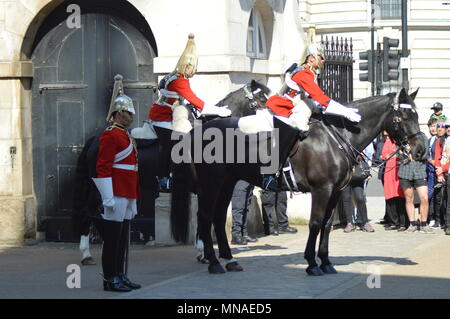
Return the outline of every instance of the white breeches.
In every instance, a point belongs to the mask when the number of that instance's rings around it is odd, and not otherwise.
[[[308,123],[312,113],[311,109],[306,105],[306,103],[299,99],[299,100],[295,101],[295,106],[293,110],[293,113],[289,116],[288,120],[290,125],[299,129],[300,130],[304,131],[308,131],[309,127]]]
[[[189,113],[188,109],[186,106],[182,105],[177,105],[179,106],[174,107],[172,116],[173,118],[172,123],[172,127],[173,131],[181,132],[184,133],[188,133],[192,128],[192,126],[188,119]]]
[[[123,222],[124,219],[129,220],[133,219],[137,215],[137,210],[136,199],[125,198],[125,197],[114,196],[115,205],[112,207],[104,207],[104,212],[102,215],[103,219],[111,221]]]

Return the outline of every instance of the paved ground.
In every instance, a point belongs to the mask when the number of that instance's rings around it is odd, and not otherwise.
[[[120,294],[101,291],[100,266],[81,266],[81,288],[67,289],[66,281],[70,273],[66,272],[67,265],[79,263],[80,255],[76,244],[45,243],[32,246],[9,248],[0,248],[0,281],[4,289],[0,289],[0,298],[137,298],[189,299],[242,298],[269,299],[340,298],[450,298],[450,255],[448,251],[450,244],[450,236],[445,236],[441,230],[433,234],[386,232],[381,225],[375,224],[376,233],[366,233],[359,231],[347,234],[340,229],[331,232],[330,257],[340,274],[317,277],[308,277],[305,272],[307,264],[303,257],[308,231],[306,226],[297,226],[299,233],[265,237],[260,238],[258,242],[243,247],[232,246],[234,255],[244,267],[244,272],[218,275],[208,275],[207,266],[195,262],[193,246],[156,247],[152,246],[131,246],[130,278],[142,284],[144,288],[125,294]],[[368,197],[369,216],[374,222],[382,218],[383,197]],[[100,262],[100,245],[94,245],[91,250],[95,259]],[[368,288],[367,282],[380,288]]]

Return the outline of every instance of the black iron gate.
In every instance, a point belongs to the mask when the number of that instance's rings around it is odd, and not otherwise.
[[[324,48],[325,64],[319,77],[319,85],[326,94],[333,99],[341,103],[345,104],[353,100],[353,48],[352,39],[332,37],[330,42],[326,36],[324,41],[322,37],[321,42]]]

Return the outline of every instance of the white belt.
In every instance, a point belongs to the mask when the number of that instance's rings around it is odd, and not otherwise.
[[[125,164],[113,164],[112,167],[114,168],[126,170],[137,171],[137,165]]]

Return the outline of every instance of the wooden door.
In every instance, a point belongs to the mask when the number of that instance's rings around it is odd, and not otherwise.
[[[137,113],[133,126],[140,126],[154,99],[150,84],[158,79],[153,73],[153,64],[154,52],[147,40],[136,28],[120,18],[106,14],[88,13],[81,16],[81,28],[69,29],[64,21],[53,28],[41,39],[34,51],[32,59],[34,65],[32,126],[33,138],[33,157],[34,187],[38,205],[38,230],[43,231],[47,224],[51,224],[57,234],[55,240],[64,240],[70,228],[70,217],[72,204],[74,174],[78,156],[86,140],[93,135],[100,134],[107,125],[105,120],[109,106],[115,74],[123,74],[125,93],[133,99]]]

